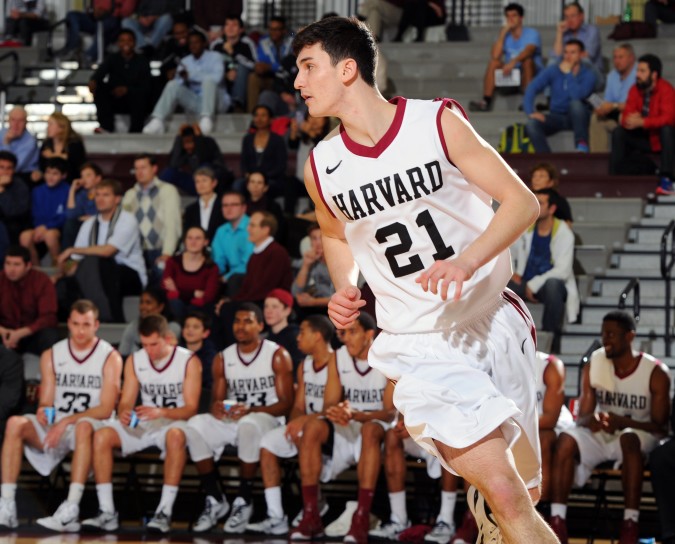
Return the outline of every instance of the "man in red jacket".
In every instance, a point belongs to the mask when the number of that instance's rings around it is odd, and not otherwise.
[[[670,83],[661,78],[662,66],[661,60],[656,55],[646,54],[639,58],[635,85],[630,89],[625,107],[621,117],[621,125],[612,132],[612,146],[610,158],[610,174],[621,174],[623,159],[637,153],[660,153],[660,181],[655,193],[663,195],[675,194],[673,190],[673,159],[675,151],[675,90]]]

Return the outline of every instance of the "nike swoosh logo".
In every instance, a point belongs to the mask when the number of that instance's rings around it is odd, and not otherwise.
[[[331,174],[341,165],[342,161],[342,160],[333,168],[326,167],[326,174],[330,175]]]
[[[524,356],[525,354],[525,352],[524,347],[527,340],[526,338],[525,341],[524,339],[521,345],[521,350]]]

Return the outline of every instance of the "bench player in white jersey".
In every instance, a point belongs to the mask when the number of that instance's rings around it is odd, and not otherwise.
[[[596,465],[606,461],[612,461],[621,464],[625,511],[620,536],[620,544],[637,544],[639,514],[645,458],[667,433],[670,408],[670,380],[667,367],[648,354],[633,351],[632,342],[635,336],[635,320],[625,312],[613,311],[604,316],[602,326],[602,347],[591,355],[590,363],[583,368],[579,413],[575,427],[564,430],[557,440],[552,473],[551,525],[563,544],[567,543],[567,530],[566,526],[567,500],[573,484],[583,485]]]
[[[197,415],[189,421],[189,427],[202,435],[206,448],[190,451],[206,493],[205,509],[191,529],[196,532],[208,531],[229,512],[229,505],[221,487],[215,463],[227,445],[236,446],[240,464],[239,472],[240,486],[232,507],[232,511],[224,526],[225,533],[244,533],[253,512],[252,489],[260,458],[260,443],[264,434],[282,425],[293,404],[293,388],[292,361],[288,352],[276,343],[261,339],[260,335],[264,327],[264,319],[261,309],[253,303],[241,303],[235,312],[233,330],[236,342],[217,355],[212,364],[213,377],[211,413]],[[228,400],[227,410],[223,403]]]
[[[171,345],[173,337],[166,319],[162,315],[152,314],[141,319],[138,328],[142,348],[128,357],[125,364],[123,389],[118,408],[118,418],[94,434],[95,455],[93,464],[99,508],[98,515],[82,522],[83,528],[99,531],[113,531],[118,529],[118,518],[113,499],[112,478],[115,449],[125,456],[153,447],[160,449],[164,460],[162,489],[160,502],[146,529],[151,532],[167,533],[170,529],[172,510],[187,456],[186,445],[191,448],[199,436],[187,429],[187,419],[197,412],[202,380],[202,362],[189,350]],[[136,405],[139,392],[141,403]]]
[[[315,148],[305,166],[305,182],[322,229],[324,251],[336,292],[329,303],[329,316],[339,328],[350,324],[364,303],[356,286],[359,269],[375,295],[379,328],[383,330],[372,349],[369,362],[396,383],[394,402],[403,415],[411,436],[479,490],[470,501],[485,540],[503,538],[508,542],[555,543],[555,536],[535,511],[541,475],[534,382],[535,346],[531,317],[520,301],[504,289],[512,274],[508,248],[539,215],[536,198],[489,144],[476,134],[456,102],[396,99],[387,103],[373,81],[378,49],[368,28],[354,19],[335,17],[309,24],[295,36],[293,47],[299,69],[295,82],[312,116],[337,116],[342,123]],[[496,213],[491,210],[492,198],[501,203]],[[488,515],[483,495],[493,510]]]
[[[554,355],[538,351],[536,353],[538,366],[537,371],[537,407],[539,415],[539,434],[542,453],[542,476],[541,499],[537,506],[538,510],[547,517],[549,516],[551,484],[551,467],[556,441],[560,433],[574,425],[573,416],[565,404],[565,378],[566,374],[563,361]]]
[[[329,482],[349,467],[358,463],[359,489],[357,510],[352,517],[352,527],[345,537],[346,541],[352,542],[361,540],[350,540],[354,523],[362,536],[364,532],[366,540],[369,527],[370,508],[381,463],[381,447],[386,427],[391,423],[395,415],[392,398],[393,386],[381,373],[368,365],[367,359],[376,331],[375,319],[363,311],[346,330],[343,339],[344,345],[337,351],[335,364],[329,364],[325,391],[323,417],[309,420],[305,423],[298,449],[303,502],[302,520],[290,533],[290,540],[311,540],[324,534],[318,504],[319,482]]]
[[[103,426],[103,421],[112,415],[119,394],[121,383],[122,360],[118,352],[107,342],[96,336],[99,325],[97,308],[90,300],[78,300],[72,306],[68,321],[69,338],[59,342],[42,354],[40,359],[41,375],[39,407],[36,414],[13,416],[8,421],[2,449],[2,479],[0,505],[0,529],[14,529],[18,525],[15,499],[16,483],[21,468],[22,452],[38,473],[46,477],[69,453],[73,452],[70,484],[67,500],[60,505],[53,516],[38,520],[39,524],[56,531],[76,532],[80,529],[79,506],[92,461],[92,438],[95,430]],[[47,412],[54,410],[53,422],[49,422]]]
[[[297,456],[297,445],[302,435],[303,428],[308,419],[319,417],[323,410],[325,388],[327,379],[329,363],[335,361],[335,354],[330,345],[335,329],[329,319],[322,315],[310,315],[301,322],[297,342],[298,347],[306,356],[297,371],[297,386],[294,403],[286,426],[274,428],[263,436],[260,445],[260,459],[261,471],[267,508],[267,516],[263,521],[247,525],[247,530],[267,534],[279,535],[288,533],[288,519],[283,510],[281,491],[281,469],[278,458],[288,459]]]

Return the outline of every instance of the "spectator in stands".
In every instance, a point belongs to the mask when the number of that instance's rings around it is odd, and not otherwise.
[[[10,243],[17,244],[21,232],[30,226],[30,189],[14,171],[17,163],[16,155],[8,151],[0,151],[0,221],[6,228]]]
[[[213,380],[212,371],[212,362],[217,353],[215,346],[209,337],[211,332],[211,319],[208,314],[200,311],[192,310],[187,313],[183,322],[181,346],[186,348],[195,354],[202,362],[202,399],[206,390],[210,394]]]
[[[0,437],[4,438],[6,425],[9,418],[19,412],[24,395],[24,368],[23,361],[20,355],[14,351],[7,348],[3,345],[0,345]]]
[[[608,152],[610,148],[608,136],[618,125],[619,118],[625,106],[629,90],[636,80],[637,65],[633,46],[628,42],[615,47],[613,54],[613,69],[608,75],[604,95],[604,99],[600,105],[596,107],[590,123],[590,152]]]
[[[364,0],[359,7],[359,15],[365,18],[366,23],[377,40],[381,42],[384,38],[384,31],[388,28],[397,28],[402,16],[403,8],[405,4],[405,0]]]
[[[10,246],[5,255],[3,270],[0,274],[0,336],[5,347],[22,353],[27,352],[39,355],[58,340],[57,321],[57,298],[53,283],[45,273],[33,269],[30,260],[30,254],[27,249],[19,246]]]
[[[166,40],[162,44],[159,55],[162,60],[161,72],[162,74],[163,84],[170,80],[174,79],[180,60],[190,54],[188,43],[188,38],[190,30],[190,26],[187,21],[177,16],[173,24],[171,36]]]
[[[211,45],[212,50],[220,53],[223,57],[226,66],[225,71],[226,84],[228,92],[232,98],[232,106],[236,112],[246,112],[247,86],[248,78],[254,69],[256,58],[256,45],[245,33],[245,26],[240,16],[230,14],[225,19],[221,38],[215,41]]]
[[[246,267],[254,249],[254,245],[248,238],[249,217],[246,213],[245,197],[241,193],[229,191],[223,194],[221,201],[222,214],[226,222],[217,229],[211,248],[214,262],[218,265],[221,276],[221,280],[226,286],[225,291],[228,296],[234,296],[238,291],[246,271]]]
[[[93,0],[90,8],[86,11],[73,10],[68,12],[66,16],[67,28],[67,35],[64,58],[79,58],[86,64],[90,64],[98,58],[98,41],[96,37],[98,24],[102,24],[103,32],[103,45],[104,49],[113,42],[120,27],[120,20],[133,14],[136,8],[137,0],[117,0],[113,3],[109,0]],[[92,44],[86,52],[82,60],[80,56],[81,40],[81,34],[88,34],[93,36]]]
[[[317,222],[309,226],[307,233],[310,239],[310,247],[303,255],[302,263],[293,283],[292,290],[298,305],[305,315],[309,313],[326,313],[328,303],[335,290],[329,274],[323,250],[321,231]]]
[[[263,307],[265,324],[268,328],[267,339],[277,343],[285,348],[289,353],[293,361],[294,372],[304,357],[297,344],[297,337],[300,329],[296,323],[289,323],[289,319],[293,310],[293,297],[291,293],[283,289],[277,288],[269,292],[265,298]]]
[[[558,203],[554,215],[556,218],[566,222],[571,229],[573,221],[571,208],[567,199],[558,192],[559,182],[559,174],[557,168],[553,165],[549,163],[538,163],[532,169],[530,173],[530,183],[531,189],[535,192],[544,189],[554,189],[558,194],[557,199]]]
[[[198,199],[194,202],[186,207],[184,211],[182,232],[185,233],[190,228],[198,226],[202,228],[206,233],[209,241],[213,241],[215,237],[217,229],[223,224],[224,220],[223,214],[220,205],[220,198],[216,191],[217,190],[218,182],[212,169],[205,167],[198,168],[194,175],[194,183]]]
[[[165,291],[159,287],[146,287],[140,295],[138,317],[130,320],[122,335],[118,348],[122,356],[126,357],[142,348],[138,330],[139,322],[144,318],[150,315],[156,314],[161,315],[167,320],[169,328],[169,332],[173,337],[172,343],[176,343],[181,334],[181,325],[172,319]]]
[[[241,153],[241,174],[243,178],[253,171],[260,171],[265,175],[273,196],[283,194],[285,182],[285,176],[287,161],[287,148],[283,137],[271,131],[273,113],[269,107],[262,105],[257,105],[253,111],[253,123],[254,132],[246,134],[242,140]],[[234,188],[244,188],[244,179],[236,181]]]
[[[76,532],[80,529],[79,506],[94,455],[91,442],[95,430],[103,427],[103,421],[112,416],[119,395],[122,369],[122,358],[108,342],[95,336],[99,327],[97,307],[89,300],[79,300],[72,306],[68,319],[69,337],[56,343],[43,353],[40,359],[41,378],[39,403],[36,414],[13,416],[8,422],[2,449],[2,497],[0,501],[0,528],[15,529],[18,525],[15,494],[22,463],[22,453],[37,472],[45,478],[72,451],[71,478],[67,499],[58,508],[52,517],[38,519],[38,524],[58,532]],[[47,410],[53,410],[51,421]]]
[[[122,28],[132,31],[136,37],[135,42],[136,48],[144,53],[148,58],[152,58],[166,35],[170,32],[173,22],[172,15],[185,5],[180,0],[140,0],[133,16],[129,16],[123,19],[121,23]]]
[[[66,208],[69,192],[69,185],[65,181],[67,174],[67,162],[61,158],[52,158],[45,162],[44,184],[37,187],[31,192],[31,210],[33,221],[32,228],[23,231],[19,238],[21,245],[30,251],[32,264],[37,267],[40,263],[37,245],[42,244],[46,245],[53,264],[55,264],[61,249],[60,239],[62,230],[66,220]]]
[[[74,246],[63,251],[58,257],[58,261],[69,278],[74,278],[71,289],[96,302],[101,314],[101,320],[106,321],[125,322],[122,302],[124,296],[138,296],[147,282],[147,275],[142,250],[138,224],[135,217],[120,206],[123,193],[121,185],[117,180],[102,180],[95,189],[96,215],[88,218],[79,230]],[[75,262],[67,264],[70,259]]]
[[[546,137],[562,130],[573,130],[576,149],[581,152],[588,152],[589,126],[591,112],[590,107],[585,100],[592,94],[596,82],[595,73],[580,61],[585,46],[580,40],[572,39],[565,43],[563,60],[558,64],[548,67],[538,74],[526,89],[523,105],[528,118],[526,129],[536,152],[550,153],[550,149]],[[548,88],[551,92],[550,112],[545,114],[535,110],[534,103],[536,95]]]
[[[25,109],[21,106],[14,106],[8,115],[8,127],[0,130],[0,151],[8,151],[14,154],[16,158],[15,172],[24,179],[24,181],[29,182],[31,173],[38,169],[39,152],[35,138],[27,129],[27,114]]]
[[[602,326],[602,347],[594,352],[582,371],[579,413],[575,426],[565,430],[558,439],[553,463],[552,498],[550,525],[563,544],[568,543],[566,526],[567,502],[573,484],[580,486],[585,483],[595,466],[606,461],[621,461],[625,511],[619,540],[623,544],[637,544],[640,501],[642,490],[644,459],[667,432],[670,404],[670,380],[667,367],[648,354],[635,352],[631,346],[635,335],[635,323],[632,317],[622,311],[613,311],[604,316]]]
[[[505,23],[492,47],[490,60],[485,73],[483,85],[483,101],[471,102],[469,106],[471,111],[489,111],[492,106],[492,101],[496,86],[495,79],[495,70],[501,69],[505,76],[509,76],[514,70],[520,70],[520,88],[524,91],[540,69],[543,67],[541,38],[537,29],[523,26],[524,9],[520,4],[510,3],[504,9]]]
[[[211,259],[208,252],[209,241],[204,230],[200,227],[193,227],[185,232],[183,241],[184,251],[177,255],[167,260],[162,280],[162,287],[165,289],[171,310],[176,320],[182,322],[187,312],[198,309],[211,314],[220,286],[218,268]]]
[[[222,0],[218,2],[214,2],[210,0],[193,0],[192,5],[192,15],[194,19],[194,23],[201,28],[209,30],[209,40],[214,41],[219,37],[223,23],[229,16],[242,17],[244,0]]]
[[[582,50],[582,59],[587,60],[595,69],[596,75],[600,75],[603,71],[603,63],[601,47],[601,38],[597,26],[585,22],[585,15],[584,10],[580,3],[575,1],[565,5],[563,12],[563,20],[558,24],[553,48],[550,56],[558,61],[562,59],[564,52],[564,45],[572,40],[578,40],[582,42],[584,46]]]
[[[675,398],[674,396],[670,414],[670,422],[671,438],[660,446],[653,450],[650,456],[651,481],[660,517],[662,544],[675,544],[675,517],[671,516],[675,508],[675,477],[675,440],[671,437],[675,431]]]
[[[276,74],[283,69],[282,62],[284,58],[292,54],[291,46],[292,38],[287,32],[285,17],[273,16],[268,23],[268,35],[261,38],[258,43],[256,55],[257,59],[253,72],[249,75],[247,95],[247,105],[248,111],[253,113],[259,102],[259,96],[262,90],[274,88]]]
[[[186,421],[197,413],[201,391],[202,375],[201,361],[191,352],[181,347],[175,347],[165,317],[150,314],[139,322],[139,332],[143,348],[126,359],[122,392],[117,410],[118,418],[95,432],[93,442],[96,453],[93,464],[100,513],[96,517],[83,521],[82,526],[90,530],[115,531],[118,527],[118,517],[114,504],[112,478],[115,449],[127,455],[152,447],[160,449],[164,460],[163,471],[163,483],[159,505],[145,527],[149,532],[169,533],[172,512],[186,459],[186,443],[193,447],[196,437],[189,439]],[[137,427],[132,425],[131,420],[134,414],[138,417]]]
[[[33,33],[49,29],[45,0],[9,0],[7,4],[7,11],[8,15],[5,20],[5,34],[6,38],[14,39],[19,39],[24,46],[32,46],[32,41]]]
[[[165,132],[164,122],[175,110],[176,105],[181,105],[186,111],[200,115],[199,127],[203,135],[212,133],[216,111],[227,111],[230,105],[230,98],[225,88],[220,85],[224,74],[224,64],[221,56],[215,52],[206,49],[207,43],[205,35],[195,29],[189,33],[188,41],[190,54],[180,61],[175,77],[165,86],[159,99],[153,110],[150,120],[143,130],[144,134],[160,134]]]
[[[675,0],[648,0],[644,7],[644,18],[645,22],[652,24],[655,28],[659,28],[657,24],[659,20],[663,23],[667,24],[671,24],[675,23]]]
[[[140,229],[143,251],[150,283],[156,283],[161,277],[161,270],[165,263],[175,252],[179,244],[181,233],[181,207],[179,195],[175,187],[157,178],[157,165],[156,158],[147,154],[140,154],[134,161],[134,171],[136,179],[136,184],[126,192],[122,201],[122,207],[133,214],[138,222]]]
[[[39,169],[33,172],[31,177],[34,182],[42,180],[47,160],[55,158],[64,159],[67,163],[67,181],[69,182],[79,177],[80,167],[86,160],[86,151],[81,136],[73,129],[69,118],[61,112],[55,112],[50,115],[47,124],[47,136],[43,142],[40,152]]]
[[[543,189],[535,193],[540,205],[539,217],[534,225],[521,236],[514,249],[515,271],[509,285],[522,299],[529,303],[543,303],[544,311],[541,330],[554,333],[553,352],[559,353],[559,343],[566,307],[569,323],[575,322],[579,311],[579,299],[573,270],[574,248],[574,235],[566,223],[554,217],[559,195],[553,189]]]
[[[184,194],[191,195],[197,195],[194,179],[195,172],[202,167],[206,167],[212,170],[217,179],[232,181],[233,176],[226,167],[218,144],[214,138],[202,134],[198,126],[194,125],[183,125],[175,139],[169,157],[169,165],[160,175],[161,179],[173,184]]]
[[[675,90],[669,82],[662,78],[662,64],[660,59],[652,54],[645,54],[638,59],[636,83],[630,88],[626,104],[621,115],[620,125],[612,133],[612,147],[610,157],[610,174],[615,175],[620,174],[626,169],[627,163],[634,156],[649,153],[660,153],[660,164],[659,173],[661,178],[656,190],[657,194],[669,195],[674,194],[673,185],[675,145]]]
[[[61,247],[66,248],[71,247],[74,243],[81,225],[85,221],[90,217],[96,215],[97,211],[95,197],[96,188],[102,180],[102,170],[97,164],[90,162],[85,162],[80,169],[80,177],[76,179],[71,183],[66,206],[66,221],[64,226]]]
[[[409,0],[404,3],[401,17],[399,21],[397,34],[393,40],[395,42],[402,42],[405,31],[411,26],[415,27],[416,31],[416,35],[415,42],[421,43],[424,42],[426,28],[432,26],[444,25],[446,18],[445,2],[442,0]]]
[[[264,174],[258,171],[252,171],[247,175],[246,184],[246,209],[249,216],[258,211],[267,211],[273,214],[277,220],[279,227],[276,237],[277,241],[283,244],[285,240],[286,231],[285,226],[285,219],[281,208],[269,193],[269,184]]]
[[[119,33],[117,41],[118,51],[106,57],[94,73],[89,82],[89,90],[93,95],[97,110],[97,116],[100,126],[98,132],[115,132],[115,114],[124,113],[130,116],[129,133],[141,133],[149,108],[151,75],[149,63],[146,57],[136,53],[135,48],[136,37],[131,30],[124,30]]]

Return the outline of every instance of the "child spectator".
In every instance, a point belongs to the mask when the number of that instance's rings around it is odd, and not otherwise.
[[[102,170],[97,164],[90,162],[85,162],[80,169],[80,177],[76,179],[71,183],[66,208],[66,220],[63,231],[62,244],[63,249],[70,247],[74,244],[77,233],[82,223],[88,218],[97,214],[95,198],[95,189],[102,179]]]
[[[209,337],[211,332],[211,319],[207,314],[197,311],[190,311],[186,316],[183,325],[181,346],[185,347],[194,353],[202,363],[202,390],[206,389],[210,390],[212,385],[212,374],[211,370],[213,358],[217,355],[217,351],[215,346]]]
[[[23,231],[20,236],[20,244],[30,251],[32,264],[36,266],[40,264],[36,245],[43,243],[47,246],[53,263],[56,263],[60,250],[60,242],[61,234],[66,218],[66,207],[69,191],[69,186],[65,181],[68,167],[66,161],[61,158],[48,159],[45,165],[44,184],[35,188],[32,193],[32,206],[33,228]]]

